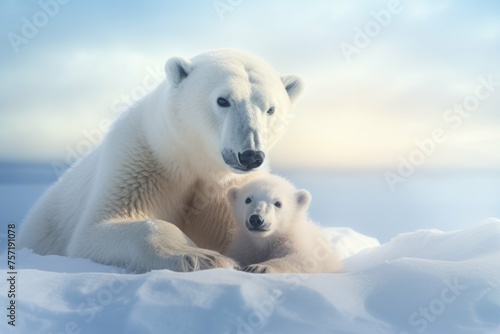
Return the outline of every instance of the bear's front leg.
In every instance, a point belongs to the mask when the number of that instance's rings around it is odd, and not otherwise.
[[[76,232],[68,247],[68,256],[89,258],[95,262],[123,267],[135,272],[145,272],[157,269],[167,269],[175,271],[184,272],[215,268],[238,268],[237,262],[215,251],[197,247],[177,226],[162,220],[147,220],[143,221],[109,221],[87,225]]]

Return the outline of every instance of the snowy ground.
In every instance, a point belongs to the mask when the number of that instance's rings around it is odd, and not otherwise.
[[[16,301],[16,327],[7,325],[8,290],[5,247],[7,223],[16,223],[17,230],[27,210],[54,179],[53,171],[32,167],[27,171],[7,166],[0,174],[0,213],[3,219],[0,235],[0,292],[1,317],[0,333],[248,333],[393,333],[397,334],[428,333],[450,334],[463,333],[500,333],[500,219],[483,220],[489,216],[500,217],[500,175],[414,176],[393,194],[378,176],[308,173],[285,173],[297,186],[307,188],[313,195],[311,214],[315,221],[323,225],[343,258],[346,271],[340,274],[302,275],[260,275],[220,269],[191,273],[177,273],[165,270],[139,275],[127,273],[121,269],[97,264],[88,260],[36,255],[27,250],[17,250]],[[351,228],[330,228],[326,226],[347,226]],[[353,230],[378,238],[365,237]]]
[[[450,232],[423,230],[400,235],[383,245],[350,229],[325,229],[344,257],[346,272],[339,274],[263,275],[220,269],[189,273],[179,273],[161,270],[139,275],[129,274],[120,269],[93,263],[89,260],[37,255],[27,250],[18,251],[16,328],[8,326],[5,319],[0,324],[0,333],[398,333],[500,333],[500,220],[491,219],[471,228]],[[1,293],[2,305],[7,305],[6,293]],[[7,268],[2,260],[2,271]]]

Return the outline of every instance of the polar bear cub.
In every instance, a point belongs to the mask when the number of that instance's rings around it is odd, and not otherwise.
[[[341,270],[341,264],[335,255],[335,252],[319,228],[310,221],[307,216],[307,210],[311,200],[311,194],[305,190],[298,190],[290,183],[281,177],[269,174],[252,179],[241,187],[233,187],[228,190],[228,197],[234,220],[236,226],[229,246],[226,255],[238,261],[244,271],[262,273],[293,273],[297,272],[310,273],[337,272]]]

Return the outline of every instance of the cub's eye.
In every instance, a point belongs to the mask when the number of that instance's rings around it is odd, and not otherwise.
[[[273,115],[275,111],[275,107],[272,107],[268,109],[266,113],[268,114],[266,115]]]
[[[220,97],[217,100],[217,104],[221,107],[229,107],[230,105],[229,101],[227,99]]]
[[[245,203],[248,204],[252,202],[252,200],[249,196],[247,199],[246,197]]]
[[[281,208],[282,207],[282,203],[280,201],[276,201],[274,204],[277,208]]]

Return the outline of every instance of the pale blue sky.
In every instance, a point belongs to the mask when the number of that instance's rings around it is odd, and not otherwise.
[[[286,135],[271,153],[272,164],[288,167],[355,168],[380,168],[392,170],[398,167],[400,157],[409,158],[419,148],[415,142],[430,138],[436,129],[441,129],[446,137],[425,160],[426,168],[494,169],[500,168],[500,3],[496,1],[464,1],[426,0],[400,1],[385,27],[376,22],[374,13],[388,13],[391,1],[245,1],[220,15],[214,6],[229,1],[72,1],[59,7],[56,14],[45,22],[40,4],[2,1],[0,16],[0,160],[32,160],[49,162],[66,159],[71,152],[82,149],[89,133],[97,137],[100,124],[115,117],[131,96],[138,95],[162,76],[162,67],[167,58],[178,55],[188,57],[210,49],[225,47],[240,48],[265,58],[283,74],[293,73],[301,75],[306,82],[306,92],[297,106],[297,116]],[[474,102],[476,87],[489,78],[494,84],[488,97],[481,99],[469,117],[446,121],[447,110],[464,101]],[[348,44],[356,47],[356,31],[370,29],[372,36],[348,61],[341,50]],[[26,21],[39,23],[38,31],[16,47],[8,40],[21,35]],[[488,87],[478,89],[482,96],[487,95]],[[38,2],[52,4],[52,0]]]

